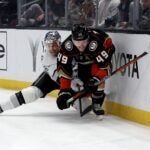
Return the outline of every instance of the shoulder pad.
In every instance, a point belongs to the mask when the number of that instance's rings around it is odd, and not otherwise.
[[[104,40],[103,46],[106,50],[107,49],[112,47],[112,39],[109,37],[108,37]]]
[[[98,45],[97,41],[94,41],[94,40],[90,42],[89,45],[89,51],[95,51],[97,49]]]
[[[67,51],[72,51],[73,47],[73,45],[72,41],[68,40],[66,42],[65,40],[64,46]]]

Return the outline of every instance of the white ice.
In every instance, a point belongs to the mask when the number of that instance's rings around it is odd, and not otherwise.
[[[24,105],[15,109],[0,114],[0,150],[150,150],[150,127],[145,126],[132,122],[110,115],[106,115],[102,121],[98,121],[93,114],[89,114],[81,118],[79,114],[72,108],[67,110],[61,111],[56,107],[55,98],[46,97],[30,104]],[[0,90],[0,101],[5,100],[15,91]]]

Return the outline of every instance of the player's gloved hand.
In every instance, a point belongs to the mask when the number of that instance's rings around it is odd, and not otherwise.
[[[58,93],[57,102],[56,100],[58,108],[62,110],[70,107],[69,106],[67,103],[67,100],[72,97],[72,90],[60,90],[59,95]]]
[[[87,90],[87,92],[92,92],[96,90],[98,86],[99,82],[100,84],[100,79],[96,77],[91,77],[93,78],[90,78],[85,87],[85,90]]]

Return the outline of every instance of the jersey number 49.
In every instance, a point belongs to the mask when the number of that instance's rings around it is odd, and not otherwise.
[[[108,53],[104,50],[96,57],[96,59],[98,63],[103,62],[109,57]]]
[[[63,55],[60,53],[59,53],[57,58],[59,59],[57,60],[63,64],[67,64],[68,58],[67,56]]]

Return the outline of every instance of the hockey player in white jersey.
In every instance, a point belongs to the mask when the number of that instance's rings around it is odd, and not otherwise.
[[[59,89],[59,84],[57,83],[57,79],[56,64],[57,60],[56,58],[61,46],[61,38],[60,34],[56,31],[49,31],[45,36],[43,44],[44,44],[44,48],[42,56],[42,63],[44,70],[39,76],[32,84],[32,85],[28,87],[21,90],[21,91],[14,93],[16,94],[11,95],[9,99],[4,102],[0,104],[0,112],[15,108],[23,104],[29,103],[34,101],[38,99],[39,98],[44,97],[50,92],[56,89]]]
[[[4,112],[4,111],[12,109],[20,106],[23,104],[31,103],[31,102],[35,101],[40,98],[44,97],[49,93],[54,90],[59,89],[59,83],[57,82],[58,78],[57,71],[56,72],[57,55],[61,47],[61,38],[60,34],[56,31],[49,31],[45,36],[43,43],[44,47],[43,52],[41,57],[42,63],[44,70],[39,76],[32,84],[32,85],[28,87],[21,90],[22,91],[17,92],[10,96],[10,98],[5,101],[6,102],[0,103],[0,112]],[[92,103],[90,101],[86,101],[84,97],[82,100],[82,112],[83,110]],[[76,92],[76,85],[77,85],[81,84],[82,87],[82,83],[83,82],[81,82],[75,78],[72,83],[72,87]],[[81,107],[79,107],[79,102],[78,100],[74,103],[73,107],[77,109],[77,110],[81,109]]]

